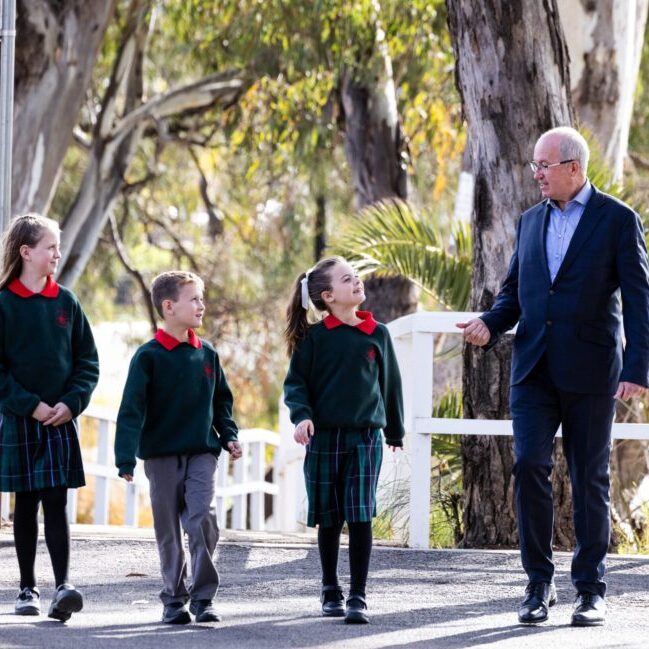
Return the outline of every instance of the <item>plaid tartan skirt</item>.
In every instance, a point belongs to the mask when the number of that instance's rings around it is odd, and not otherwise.
[[[55,487],[65,486],[69,488],[77,488],[85,485],[85,478],[79,441],[77,422],[73,420],[60,426],[45,426],[31,417],[21,417],[0,413],[0,492],[15,492],[32,491]]]
[[[317,429],[307,446],[304,467],[308,505],[307,525],[311,527],[318,525],[326,528],[343,522],[369,522],[376,514],[376,491],[382,460],[382,435],[380,429],[337,428],[333,429]]]

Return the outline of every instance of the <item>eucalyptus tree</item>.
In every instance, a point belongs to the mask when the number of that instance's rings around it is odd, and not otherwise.
[[[605,156],[612,168],[615,179],[621,180],[626,156],[636,87],[642,50],[644,44],[649,0],[601,0],[591,3],[568,0],[557,0],[558,7],[570,56],[571,95],[576,115],[580,125],[589,131],[600,145]]]
[[[473,277],[471,306],[476,312],[489,309],[505,275],[515,239],[515,226],[518,214],[538,200],[538,192],[527,164],[534,143],[540,133],[554,126],[573,122],[569,83],[568,54],[555,0],[541,3],[529,0],[512,3],[502,0],[447,0],[450,31],[456,58],[457,81],[468,126],[475,180]],[[510,545],[518,542],[513,501],[513,456],[510,438],[468,436],[463,439],[464,493],[464,543],[468,546]],[[472,418],[502,419],[507,417],[511,355],[511,342],[504,342],[487,354],[470,346],[465,351],[463,387],[465,416]]]
[[[322,221],[327,201],[332,195],[326,191],[327,178],[337,171],[336,149],[342,144],[347,164],[345,172],[353,191],[356,210],[383,198],[408,198],[409,174],[413,170],[402,114],[406,116],[420,151],[423,132],[428,136],[431,122],[439,124],[455,112],[439,106],[446,87],[450,87],[448,69],[450,44],[439,37],[444,30],[443,3],[417,0],[409,4],[407,10],[397,0],[376,0],[297,2],[271,0],[262,4],[251,1],[223,2],[217,6],[197,0],[176,8],[178,23],[193,26],[188,34],[202,45],[195,48],[196,57],[233,61],[247,71],[252,80],[249,91],[238,104],[234,132],[237,144],[259,149],[274,166],[297,165],[306,171],[317,206],[317,237],[322,237]],[[381,280],[380,297],[370,304],[378,317],[387,320],[414,309],[417,297],[407,280]],[[453,155],[456,132],[447,128],[437,133],[435,143]],[[255,159],[251,177],[265,163]],[[449,156],[440,153],[438,157],[442,170]],[[443,59],[444,63],[426,67],[423,62]],[[437,85],[437,92],[428,92],[430,85]]]

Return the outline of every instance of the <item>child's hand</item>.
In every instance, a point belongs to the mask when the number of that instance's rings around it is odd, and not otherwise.
[[[239,459],[242,455],[242,447],[238,441],[231,441],[227,443],[227,447],[233,460]]]
[[[394,454],[397,450],[403,450],[403,447],[401,446],[395,446],[388,444],[388,448],[390,448]]]
[[[42,423],[43,423],[48,419],[52,417],[55,412],[53,408],[44,402],[40,402],[31,414],[33,418]]]
[[[66,404],[59,402],[53,406],[51,416],[42,422],[45,425],[59,426],[68,422],[72,419],[72,412]]]
[[[130,483],[131,482],[133,482],[133,475],[129,474],[123,474],[121,477],[126,481]]]
[[[302,420],[296,427],[294,433],[294,438],[296,442],[303,445],[307,444],[314,433],[314,426],[312,420]]]

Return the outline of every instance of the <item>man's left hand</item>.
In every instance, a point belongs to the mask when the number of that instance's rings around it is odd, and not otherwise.
[[[624,382],[620,382],[617,390],[613,398],[624,400],[629,399],[642,393],[648,389],[643,386],[639,385],[630,382],[626,382],[622,381]]]

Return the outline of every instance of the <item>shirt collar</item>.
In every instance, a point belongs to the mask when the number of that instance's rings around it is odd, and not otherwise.
[[[11,281],[7,287],[11,292],[23,298],[29,298],[35,295],[39,295],[48,298],[55,298],[58,296],[60,289],[59,285],[55,282],[51,276],[48,276],[43,290],[39,293],[35,293],[28,288],[17,278]]]
[[[353,327],[368,335],[372,334],[376,328],[378,323],[374,319],[372,313],[368,311],[356,311],[356,316],[362,320],[361,322]],[[329,314],[323,320],[324,324],[327,329],[332,329],[346,324],[331,314]]]
[[[180,341],[175,338],[162,329],[158,329],[154,337],[154,339],[164,347],[167,351],[171,351],[184,342],[197,349],[202,348],[202,343],[191,327],[188,331],[188,341]]]
[[[585,206],[590,198],[592,193],[592,186],[588,178],[579,191],[566,205],[573,203],[577,203],[583,206]],[[548,204],[554,208],[559,209],[555,201],[551,199],[548,199]]]

